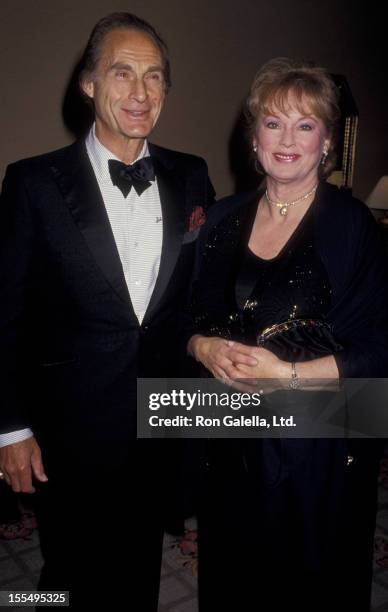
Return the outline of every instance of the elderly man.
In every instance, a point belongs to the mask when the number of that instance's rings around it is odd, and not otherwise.
[[[115,13],[100,20],[93,30],[84,53],[80,84],[83,93],[94,105],[95,121],[86,139],[60,150],[8,166],[1,199],[0,315],[3,403],[0,420],[0,473],[15,491],[36,491],[42,553],[45,559],[39,590],[70,590],[71,606],[75,609],[104,604],[114,610],[118,603],[143,612],[157,610],[165,490],[170,475],[164,463],[165,445],[152,440],[136,440],[136,377],[141,376],[170,376],[178,373],[181,316],[187,296],[196,236],[207,206],[215,197],[203,159],[154,146],[147,140],[161,112],[170,83],[170,72],[166,45],[151,25],[130,13]]]

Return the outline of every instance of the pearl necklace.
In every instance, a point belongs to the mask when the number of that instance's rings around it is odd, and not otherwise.
[[[288,213],[288,208],[293,205],[306,199],[310,196],[317,190],[318,184],[316,184],[309,192],[293,201],[289,202],[278,202],[271,200],[268,194],[268,190],[266,188],[265,195],[266,199],[271,205],[275,205],[280,209],[279,211],[280,215],[284,216]]]

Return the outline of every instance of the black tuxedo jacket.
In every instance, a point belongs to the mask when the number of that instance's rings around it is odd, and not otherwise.
[[[8,167],[1,197],[0,268],[1,300],[0,307],[2,408],[0,412],[0,433],[32,426],[38,438],[54,440],[53,431],[64,439],[68,436],[100,440],[125,440],[135,435],[136,377],[179,375],[178,364],[182,358],[177,349],[182,327],[181,316],[185,305],[191,274],[200,207],[205,210],[214,197],[205,162],[200,158],[149,145],[157,177],[163,214],[163,242],[159,275],[143,322],[140,326],[133,309],[107,213],[83,141],[42,156],[16,162]]]

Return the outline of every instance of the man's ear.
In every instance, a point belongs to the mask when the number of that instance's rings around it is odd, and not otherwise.
[[[93,80],[89,77],[88,76],[84,76],[81,80],[80,86],[84,94],[90,98],[94,99],[94,84]]]

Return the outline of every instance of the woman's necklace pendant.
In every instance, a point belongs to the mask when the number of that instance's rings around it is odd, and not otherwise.
[[[279,212],[282,217],[286,216],[288,212],[288,208],[300,202],[305,200],[313,194],[314,194],[319,184],[316,184],[311,190],[302,196],[293,201],[289,202],[278,202],[274,201],[269,197],[268,190],[265,191],[265,196],[269,204],[273,205],[279,208]]]
[[[286,206],[281,206],[279,211],[281,216],[286,216],[288,209],[288,207]]]

